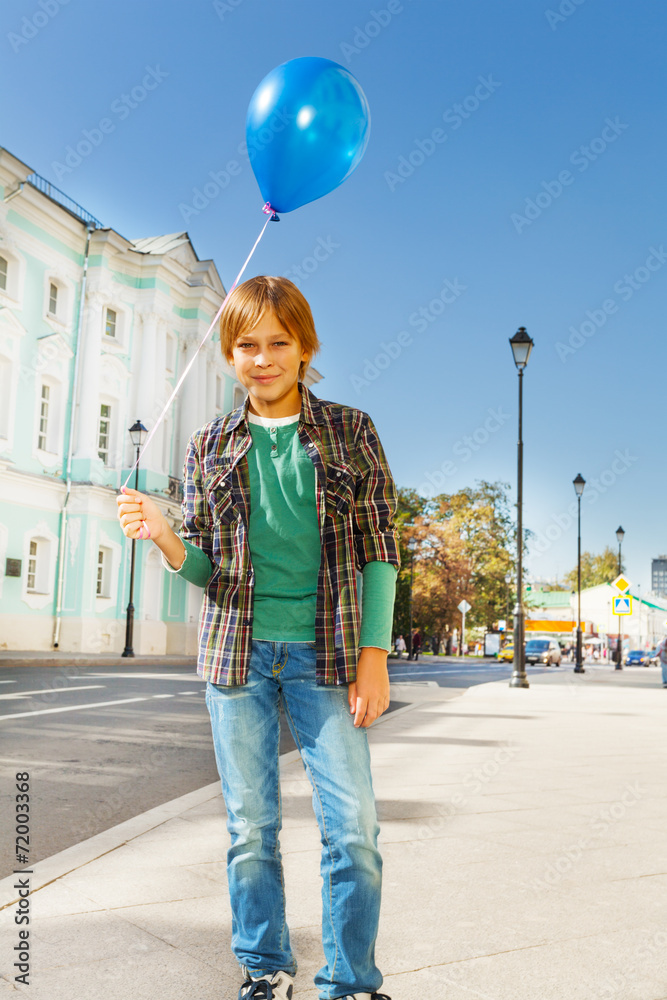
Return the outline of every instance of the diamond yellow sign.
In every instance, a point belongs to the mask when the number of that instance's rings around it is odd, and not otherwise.
[[[631,582],[626,579],[621,573],[612,583],[612,586],[616,587],[622,594],[627,591],[631,585]]]

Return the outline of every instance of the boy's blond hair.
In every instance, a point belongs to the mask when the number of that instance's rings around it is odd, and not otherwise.
[[[223,357],[230,361],[237,339],[250,332],[267,312],[271,312],[285,330],[294,336],[309,356],[308,361],[302,361],[299,370],[300,381],[306,368],[321,346],[315,328],[310,306],[300,290],[287,277],[257,276],[242,283],[231,294],[220,318],[220,340]]]

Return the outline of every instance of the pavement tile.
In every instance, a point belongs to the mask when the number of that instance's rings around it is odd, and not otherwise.
[[[83,875],[70,877],[67,884],[82,894],[86,894],[95,902],[109,908],[135,905],[147,902],[166,902],[178,899],[197,898],[201,896],[214,896],[221,891],[221,887],[211,880],[180,867],[161,868],[149,871],[129,869],[121,865],[118,874],[109,876],[89,876]],[[122,877],[123,871],[127,877]]]
[[[91,939],[95,942],[94,955],[95,962],[113,959],[125,961],[134,958],[140,960],[149,951],[164,951],[166,960],[171,950],[166,943],[132,926],[116,915],[107,911],[93,912],[35,918],[34,928],[31,936],[34,942],[34,979],[40,979],[46,969],[61,969],[91,962]]]

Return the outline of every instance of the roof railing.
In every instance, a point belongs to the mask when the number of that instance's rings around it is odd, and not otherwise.
[[[87,223],[92,223],[95,228],[105,228],[99,220],[50,182],[36,173],[32,173],[26,178],[26,182],[40,191],[74,215]]]

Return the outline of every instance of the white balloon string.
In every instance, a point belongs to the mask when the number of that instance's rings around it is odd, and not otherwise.
[[[268,224],[272,220],[273,210],[272,214],[267,217],[266,221],[246,260],[220,306],[207,331],[177,382],[168,400],[150,432],[123,485],[126,487],[134,471],[148,447],[160,424],[168,411],[180,388],[191,369],[198,355],[214,329],[219,318],[229,297],[238,284],[259,243],[263,236]]]

